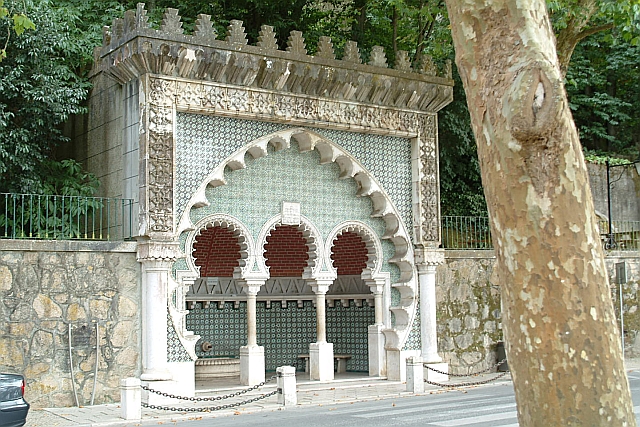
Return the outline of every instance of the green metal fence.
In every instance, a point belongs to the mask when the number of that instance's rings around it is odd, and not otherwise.
[[[0,238],[9,239],[41,239],[64,240],[124,240],[132,237],[132,216],[133,200],[129,199],[49,195],[0,193]]]
[[[640,250],[640,221],[611,221],[611,230],[609,227],[609,222],[605,220],[600,220],[598,223],[600,234],[605,246],[605,249],[611,250],[632,251],[636,251]]]
[[[485,217],[442,216],[442,247],[446,249],[467,250],[493,249],[489,226],[489,219]],[[610,232],[608,221],[604,220],[598,224],[603,247],[609,250],[636,251],[640,250],[640,221],[612,221]]]
[[[448,249],[471,250],[492,249],[493,247],[490,234],[489,217],[446,216],[442,216],[442,247]]]

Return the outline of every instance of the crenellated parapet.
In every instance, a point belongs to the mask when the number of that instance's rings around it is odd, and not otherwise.
[[[159,29],[150,28],[143,2],[139,3],[136,10],[126,11],[123,19],[114,19],[112,26],[103,28],[103,47],[96,49],[94,73],[103,72],[123,84],[146,74],[198,80],[296,94],[432,113],[436,112],[452,101],[452,85],[450,64],[440,75],[430,58],[426,58],[418,71],[412,70],[407,51],[400,51],[395,59],[395,68],[389,68],[384,48],[376,46],[371,49],[369,62],[364,65],[357,43],[352,41],[346,44],[342,58],[337,60],[330,37],[320,37],[315,56],[309,55],[303,35],[300,31],[292,31],[286,43],[286,50],[279,50],[273,27],[263,25],[256,46],[249,45],[242,22],[237,20],[231,21],[224,40],[219,39],[209,15],[198,15],[192,35],[184,34],[181,19],[176,9],[167,8]]]

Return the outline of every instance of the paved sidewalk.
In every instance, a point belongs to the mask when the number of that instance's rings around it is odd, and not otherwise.
[[[277,397],[274,395],[265,399],[231,408],[210,412],[174,412],[142,408],[142,420],[126,421],[121,418],[120,403],[81,407],[37,409],[31,409],[25,427],[127,427],[157,425],[166,423],[199,419],[210,419],[223,416],[230,416],[263,411],[278,411],[286,409],[277,403]],[[406,383],[360,376],[353,377],[326,383],[314,382],[298,378],[297,391],[298,405],[320,405],[402,397],[412,395],[406,389]],[[229,400],[195,404],[200,406],[209,407],[236,402],[240,402],[276,390],[276,384],[268,384],[258,390]],[[197,396],[213,396],[227,394],[241,390],[243,387],[226,387],[218,390],[197,390]],[[640,359],[629,359],[625,361],[627,372],[640,371]],[[426,385],[424,395],[443,391],[442,388]],[[472,381],[480,381],[495,375],[495,373],[466,379]],[[194,403],[177,401],[175,407],[193,407]],[[511,381],[509,374],[498,382]]]
[[[162,423],[229,416],[262,411],[277,411],[286,409],[277,403],[276,395],[258,401],[212,412],[176,412],[143,408],[141,420],[127,421],[120,418],[121,412],[120,403],[81,407],[36,409],[29,412],[26,427],[80,427],[135,426],[156,425]],[[350,402],[407,396],[411,394],[407,392],[405,383],[365,377],[323,383],[300,380],[297,385],[297,393],[298,405],[317,405]],[[276,383],[264,385],[258,390],[228,400],[198,403],[178,401],[173,406],[181,408],[200,407],[213,407],[247,400],[276,390]],[[197,392],[197,396],[214,396],[232,393],[244,389],[240,387],[235,387],[203,392]],[[430,387],[432,391],[437,387]]]

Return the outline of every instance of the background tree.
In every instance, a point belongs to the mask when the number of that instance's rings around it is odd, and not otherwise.
[[[457,62],[465,89],[472,124],[477,143],[482,177],[496,253],[496,269],[501,287],[503,307],[503,328],[514,385],[520,426],[559,425],[632,426],[636,424],[623,362],[603,254],[597,230],[585,163],[564,90],[562,70],[544,0],[494,1],[489,5],[483,0],[447,0]]]
[[[29,192],[40,193],[51,187],[46,185],[53,177],[48,173],[52,167],[54,148],[66,139],[61,129],[62,125],[71,115],[85,112],[82,104],[90,84],[78,74],[90,56],[86,37],[79,37],[76,23],[81,19],[77,14],[69,13],[69,9],[61,8],[46,0],[37,1],[21,0],[19,4],[35,25],[35,30],[25,32],[18,37],[12,37],[9,28],[12,24],[6,19],[0,20],[0,43],[8,46],[7,55],[0,64],[0,151],[0,192]],[[8,9],[17,9],[14,0],[4,2]]]

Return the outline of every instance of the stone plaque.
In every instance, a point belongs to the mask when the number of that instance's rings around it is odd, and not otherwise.
[[[300,203],[294,202],[290,202],[282,201],[282,209],[281,213],[282,217],[281,222],[284,225],[300,225],[300,216],[301,214]]]

